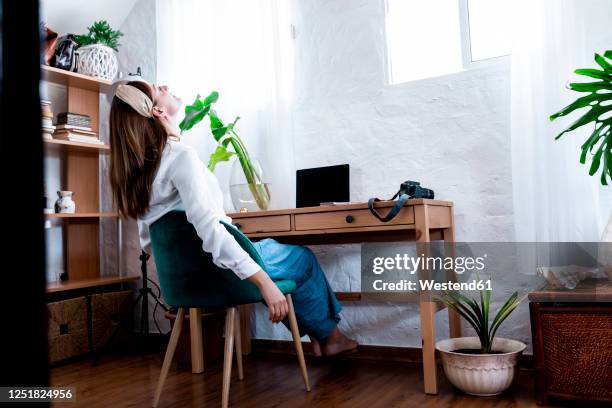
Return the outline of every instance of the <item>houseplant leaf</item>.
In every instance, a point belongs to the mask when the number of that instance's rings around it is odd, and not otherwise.
[[[228,160],[234,153],[238,159],[245,176],[248,186],[260,209],[267,209],[270,199],[270,193],[267,184],[263,183],[261,175],[253,164],[245,145],[241,139],[235,131],[235,127],[239,117],[229,124],[225,125],[214,109],[212,109],[212,104],[218,101],[219,93],[213,90],[206,98],[202,98],[198,95],[193,103],[185,107],[185,116],[179,125],[181,133],[190,129],[203,120],[205,116],[209,116],[211,133],[218,144],[216,150],[211,156],[209,162],[209,168],[213,171],[217,163]],[[234,152],[228,150],[231,144]]]
[[[221,145],[218,145],[214,153],[210,157],[208,167],[211,172],[214,172],[217,163],[225,161],[229,161],[230,159],[235,153],[227,150],[225,146]]]
[[[594,176],[601,166],[601,174],[600,181],[602,185],[608,185],[608,179],[612,179],[612,62],[612,50],[607,50],[603,55],[595,54],[594,59],[601,69],[588,68],[576,70],[574,73],[598,79],[601,81],[584,83],[569,83],[569,88],[577,92],[589,92],[590,94],[579,98],[575,101],[558,112],[550,116],[551,121],[580,109],[589,109],[567,128],[557,135],[555,139],[558,139],[565,134],[586,125],[593,125],[593,131],[581,147],[580,162],[586,164],[588,154],[592,153],[592,159],[589,168],[589,175]]]
[[[489,319],[491,291],[480,291],[480,304],[473,299],[471,299],[457,292],[447,292],[442,296],[435,299],[440,301],[450,308],[456,311],[472,326],[480,340],[481,347],[480,351],[484,354],[491,354],[491,349],[495,335],[498,329],[503,322],[520,303],[522,299],[518,300],[518,292],[513,293],[499,310],[490,327],[488,323]]]
[[[212,104],[218,100],[218,92],[213,91],[205,98],[202,99],[199,94],[193,103],[185,106],[185,116],[179,125],[181,132],[188,130],[203,120],[210,110]]]

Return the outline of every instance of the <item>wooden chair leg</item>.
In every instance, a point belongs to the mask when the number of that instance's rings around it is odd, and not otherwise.
[[[222,408],[227,408],[229,403],[229,393],[231,376],[234,341],[234,330],[236,319],[236,307],[227,308],[225,327],[225,336],[224,359],[223,373],[222,392]]]
[[[202,331],[201,308],[189,308],[190,332],[192,373],[201,373],[204,371],[203,340]]]
[[[185,308],[179,308],[174,324],[169,342],[164,359],[157,386],[155,393],[153,404],[154,408],[158,406],[162,390],[172,361],[182,328],[185,312]]]
[[[288,305],[289,313],[289,321],[292,335],[296,352],[300,366],[305,386],[307,391],[311,391],[309,383],[308,375],[305,360],[298,327],[291,295],[287,293],[286,297]]]
[[[240,321],[240,317],[239,308],[236,308],[236,313],[234,326],[235,328],[235,341],[234,339],[238,371],[239,380],[243,380],[244,378],[243,366],[242,355],[242,345]]]
[[[243,355],[249,355],[251,352],[251,313],[253,309],[254,305],[252,304],[241,305],[238,309],[240,312],[241,338],[242,342],[241,347]]]

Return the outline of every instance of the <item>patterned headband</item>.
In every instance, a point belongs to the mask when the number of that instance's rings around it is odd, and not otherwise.
[[[120,99],[129,105],[140,115],[148,118],[152,117],[152,113],[153,103],[147,95],[139,89],[133,86],[125,84],[120,84],[117,88],[115,95]]]

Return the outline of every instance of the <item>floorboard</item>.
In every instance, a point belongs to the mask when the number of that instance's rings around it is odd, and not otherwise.
[[[481,398],[463,394],[453,388],[440,372],[440,394],[436,396],[427,396],[422,393],[423,386],[420,366],[416,364],[334,359],[321,360],[313,358],[307,359],[312,391],[308,394],[304,389],[297,361],[291,356],[263,354],[245,358],[245,381],[238,381],[234,364],[230,394],[230,406],[245,408],[282,407],[341,407],[360,408],[391,407],[497,407],[534,407],[532,371],[521,370],[518,381],[510,391],[501,396]],[[150,353],[143,355],[122,354],[105,356],[95,368],[87,359],[52,368],[50,377],[52,386],[76,386],[77,403],[54,404],[53,407],[84,407],[89,408],[150,407],[162,360],[162,353]],[[209,407],[220,407],[222,372],[220,364],[207,365],[203,374],[192,375],[189,366],[175,364],[171,368],[160,403],[160,408]]]

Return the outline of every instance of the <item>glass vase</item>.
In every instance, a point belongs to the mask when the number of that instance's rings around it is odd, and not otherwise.
[[[239,212],[247,212],[252,211],[267,210],[270,202],[270,183],[267,183],[260,163],[257,158],[251,158],[250,167],[246,162],[242,162],[235,156],[231,170],[229,190],[234,209]],[[250,174],[250,179],[247,179],[246,173]]]

